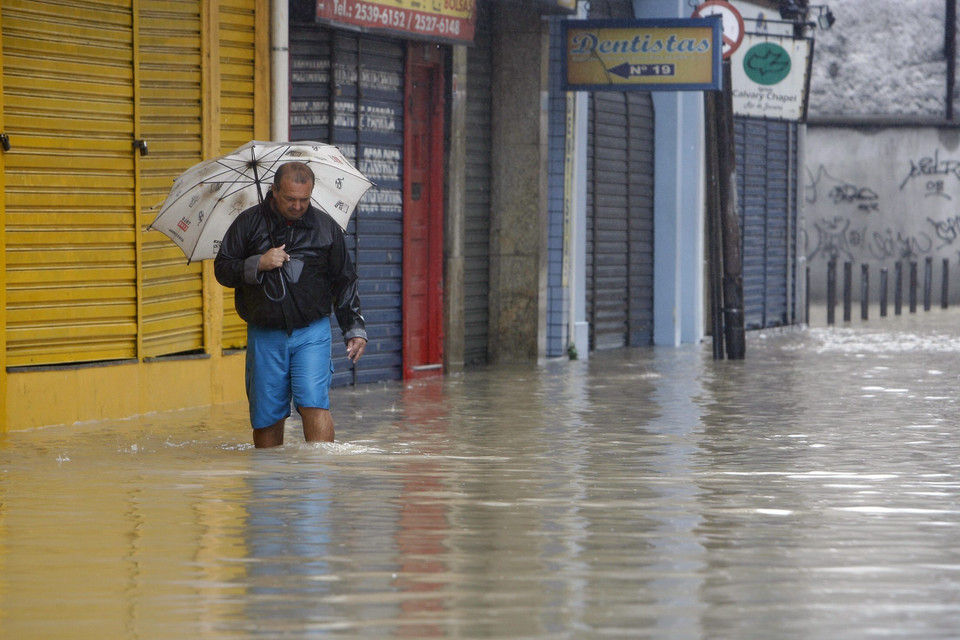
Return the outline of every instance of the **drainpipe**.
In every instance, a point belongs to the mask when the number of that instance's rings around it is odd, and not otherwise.
[[[271,5],[271,114],[271,140],[279,142],[288,141],[289,137],[289,0],[272,0]]]
[[[576,92],[568,102],[568,110],[572,110],[572,114],[568,113],[568,118],[572,118],[570,135],[572,135],[573,148],[567,150],[573,157],[568,160],[572,163],[571,184],[567,185],[570,191],[567,195],[571,209],[569,236],[569,311],[568,342],[583,361],[589,358],[589,324],[586,319],[586,280],[587,190],[588,103],[588,92]],[[581,1],[577,3],[577,19],[587,19],[589,3]]]
[[[951,122],[954,118],[954,109],[953,105],[956,69],[956,0],[946,0],[945,39],[945,51],[947,76],[946,81],[946,120]]]

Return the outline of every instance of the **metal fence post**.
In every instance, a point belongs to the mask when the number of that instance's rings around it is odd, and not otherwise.
[[[895,265],[895,281],[894,285],[895,289],[894,296],[894,309],[895,315],[901,315],[902,311],[903,277],[903,271],[902,262],[898,261]]]
[[[949,282],[949,258],[942,258],[941,299],[941,308],[945,309],[948,308],[949,288],[948,284]]]
[[[888,285],[888,271],[885,267],[880,269],[880,297],[879,301],[880,305],[880,317],[886,317],[887,315],[888,291],[887,293]]]
[[[828,263],[827,274],[827,323],[831,326],[835,321],[835,308],[837,300],[836,281],[836,261],[831,259]]]
[[[917,290],[918,284],[918,265],[916,261],[910,261],[909,266],[909,313],[915,313],[917,309],[918,294]]]
[[[851,319],[851,303],[852,295],[851,291],[852,287],[852,265],[849,261],[844,263],[843,286],[843,318],[844,322],[849,322]]]
[[[865,263],[861,265],[861,315],[860,313],[861,320],[868,320],[868,306],[869,302],[868,298],[869,286],[869,266]]]

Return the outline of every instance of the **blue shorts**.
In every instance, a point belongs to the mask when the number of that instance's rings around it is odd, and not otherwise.
[[[254,429],[268,427],[290,415],[291,401],[298,407],[329,409],[329,390],[332,377],[333,363],[331,356],[331,331],[329,317],[325,317],[304,328],[294,330],[289,337],[285,330],[269,329],[247,325],[246,385],[251,424]]]

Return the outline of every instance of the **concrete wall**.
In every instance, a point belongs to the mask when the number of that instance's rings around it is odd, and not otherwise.
[[[949,259],[950,304],[960,303],[960,219],[955,208],[960,198],[960,133],[954,123],[941,120],[947,112],[947,63],[944,46],[946,3],[921,0],[832,0],[828,4],[837,21],[829,31],[817,30],[810,86],[809,117],[804,163],[805,177],[801,234],[811,276],[810,297],[815,304],[826,299],[826,265],[831,256],[839,260],[838,278],[844,261],[854,262],[852,299],[859,301],[861,264],[869,265],[871,301],[879,298],[879,269],[886,267],[891,279],[888,294],[892,303],[895,262],[903,261],[906,275],[909,261],[917,261],[921,287],[926,258],[933,258],[933,303],[939,304],[942,259]]]
[[[538,3],[524,1],[500,3],[494,19],[493,103],[491,205],[489,353],[491,363],[536,361],[545,352],[546,338],[547,158],[547,106],[549,59],[549,23],[541,19]]]
[[[950,259],[950,304],[960,301],[960,129],[953,126],[882,126],[866,127],[808,126],[805,162],[803,248],[811,273],[810,292],[811,302],[825,301],[827,263],[832,258],[838,260],[838,274],[842,274],[842,262],[853,262],[853,300],[860,300],[860,264],[868,264],[870,269],[870,298],[875,301],[879,296],[879,269],[886,266],[890,277],[890,305],[893,301],[893,278],[896,261],[904,261],[905,278],[909,261],[917,261],[922,287],[925,258],[933,258],[934,304],[939,304],[942,259]]]

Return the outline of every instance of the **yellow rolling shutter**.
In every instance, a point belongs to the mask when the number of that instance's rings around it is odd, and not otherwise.
[[[254,0],[220,0],[219,44],[220,64],[220,136],[222,151],[227,152],[255,138],[255,72],[256,50],[256,13]],[[227,349],[246,346],[246,325],[235,312],[233,290],[226,290],[224,294],[223,347]]]
[[[146,231],[176,176],[214,150],[228,151],[252,139],[268,120],[265,46],[270,4],[263,0],[0,0],[3,54],[3,128],[12,146],[5,156],[7,366],[59,364],[168,355],[204,349],[205,336],[218,336],[217,325],[205,312],[204,269],[198,264],[188,265],[180,250],[162,234]],[[223,340],[207,349],[244,347],[245,327],[233,308],[232,291],[224,295]],[[215,58],[204,60],[204,34],[213,34]],[[145,139],[150,153],[138,157],[133,140]],[[207,31],[204,15],[211,8],[213,23]]]
[[[166,0],[140,0],[140,18],[139,23],[141,136],[149,144],[149,155],[141,160],[142,223],[145,229],[156,216],[155,206],[164,200],[176,176],[184,170],[202,159],[201,102],[201,19],[199,2],[170,2]],[[172,241],[158,232],[147,232],[143,237],[143,355],[149,357],[199,350],[203,347],[203,283],[200,263],[187,264],[184,254]]]
[[[137,301],[134,132],[133,21],[130,0],[72,0],[68,3],[37,0],[2,0],[4,125],[12,146],[5,154],[7,269],[7,366],[13,366],[137,357]]]

